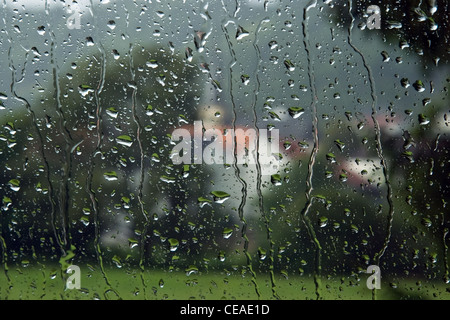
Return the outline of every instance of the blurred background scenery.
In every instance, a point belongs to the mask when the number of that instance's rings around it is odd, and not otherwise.
[[[0,171],[0,299],[343,299],[450,299],[449,253],[450,197],[449,3],[445,0],[341,0],[130,0],[32,0],[4,0],[0,5]],[[268,173],[261,169],[262,157],[257,163],[173,164],[172,151],[177,144],[171,134],[181,127],[193,133],[194,121],[202,121],[203,129],[217,129],[225,134],[232,129],[279,131],[278,171]],[[71,264],[81,267],[80,289],[66,289],[67,269]],[[381,290],[369,290],[366,285],[369,265],[380,266]],[[380,28],[368,28],[369,5],[379,6]],[[203,149],[212,141],[205,138]]]

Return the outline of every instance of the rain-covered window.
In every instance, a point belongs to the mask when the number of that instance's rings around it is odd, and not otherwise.
[[[0,299],[449,299],[450,154],[449,2],[442,0],[403,1],[266,0],[4,0],[0,5],[0,202]]]

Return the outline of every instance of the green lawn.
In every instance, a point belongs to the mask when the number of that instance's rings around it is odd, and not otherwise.
[[[3,269],[0,275],[0,299],[22,299],[26,300],[49,299],[121,299],[129,300],[138,299],[176,299],[180,300],[191,299],[204,299],[208,300],[219,299],[239,300],[258,299],[254,283],[250,275],[242,276],[235,273],[215,272],[199,273],[188,275],[179,271],[168,272],[160,270],[147,270],[141,274],[140,270],[120,269],[107,269],[105,278],[100,270],[92,268],[81,269],[81,289],[65,290],[65,279],[57,268],[51,269],[40,269],[33,267],[9,269],[6,275]],[[295,300],[316,299],[315,285],[313,277],[307,276],[279,277],[275,279],[275,287],[273,292],[269,275],[263,274],[257,274],[256,281],[260,299],[265,300],[274,299],[274,292],[280,299]],[[413,280],[405,280],[394,283],[382,279],[382,288],[376,292],[376,299],[450,299],[450,293],[449,286],[442,282],[432,282]],[[372,299],[372,291],[366,288],[366,275],[362,274],[358,282],[354,278],[322,279],[319,291],[321,299]]]

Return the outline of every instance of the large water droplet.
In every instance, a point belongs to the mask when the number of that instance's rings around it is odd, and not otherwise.
[[[386,51],[382,51],[381,54],[383,58],[383,62],[387,62],[390,61],[390,57],[388,53]]]
[[[319,227],[323,228],[324,226],[325,228],[328,223],[328,218],[326,217],[320,217],[319,220]]]
[[[338,147],[340,151],[343,151],[345,147],[345,144],[341,141],[338,139],[337,139],[334,141],[337,147]]]
[[[206,205],[210,204],[212,201],[208,199],[203,197],[199,197],[198,200],[199,206],[202,208]]]
[[[294,71],[295,70],[295,66],[292,61],[288,60],[284,60],[284,64],[286,68],[290,71]]]
[[[423,114],[419,114],[418,117],[420,125],[427,125],[430,121],[427,116]]]
[[[213,195],[215,203],[222,203],[229,199],[230,195],[228,193],[221,191],[212,191],[211,194]]]
[[[250,80],[250,79],[249,75],[244,74],[246,75],[241,75],[241,80],[244,85],[248,85]]]
[[[192,62],[193,56],[193,50],[189,47],[187,47],[185,52],[185,56],[188,62]]]
[[[114,30],[116,26],[116,24],[114,20],[109,20],[107,24],[108,27],[112,30]]]
[[[432,221],[428,218],[424,218],[426,217],[422,218],[421,222],[424,226],[429,227],[431,227],[432,223]]]
[[[330,153],[326,154],[326,156],[327,160],[331,163],[336,163],[336,158],[334,154],[333,153]]]
[[[304,112],[304,108],[300,107],[290,107],[288,110],[289,115],[293,118],[296,119],[301,116]]]
[[[224,262],[226,258],[225,255],[225,251],[221,250],[222,251],[219,251],[218,257],[219,261],[223,262],[223,260]]]
[[[104,173],[104,178],[109,181],[116,181],[118,179],[117,174],[115,171],[112,171]]]
[[[249,32],[244,29],[243,27],[239,26],[238,26],[236,34],[236,39],[239,40],[240,40],[249,35]]]
[[[106,113],[111,117],[113,118],[117,118],[118,114],[118,113],[117,109],[113,107],[110,107],[106,109]]]
[[[138,246],[138,241],[136,239],[130,238],[128,240],[129,247],[132,249]]]
[[[88,95],[89,93],[93,93],[94,91],[94,90],[91,86],[87,85],[82,85],[78,87],[78,90],[81,95],[84,96]]]
[[[116,138],[116,142],[122,145],[129,147],[133,144],[133,141],[131,137],[127,135],[120,135],[120,136]]]
[[[117,268],[122,268],[123,265],[122,264],[120,257],[119,257],[116,255],[114,255],[112,259],[113,263],[115,264]]]
[[[279,46],[278,45],[277,41],[273,40],[269,42],[269,45],[270,49],[275,49]]]
[[[402,23],[397,21],[392,21],[392,20],[390,21],[386,21],[387,27],[390,29],[401,29],[402,27]]]
[[[282,180],[280,175],[279,174],[275,174],[271,176],[271,180],[272,184],[276,185],[277,186],[281,185],[282,184]]]
[[[158,63],[157,60],[153,59],[152,59],[150,60],[146,63],[147,68],[148,67],[154,69],[158,67]]]
[[[401,82],[402,87],[407,88],[410,86],[410,83],[408,79],[407,78],[403,78],[402,77]]]
[[[11,190],[16,191],[16,192],[20,190],[20,181],[17,179],[11,179],[8,183],[8,184],[11,189]]]
[[[264,260],[267,256],[267,254],[266,250],[260,247],[258,249],[258,255],[260,260]]]
[[[233,232],[233,229],[226,227],[225,227],[222,232],[223,238],[227,239],[230,238]]]
[[[160,177],[160,180],[167,183],[174,183],[176,182],[176,178],[174,177],[172,177],[164,175]]]
[[[170,245],[170,251],[174,252],[175,251],[178,249],[179,245],[179,241],[177,239],[173,238],[169,238],[168,241]]]
[[[422,92],[425,91],[425,88],[422,81],[421,80],[417,80],[413,85],[413,86],[418,92]]]
[[[185,270],[187,276],[189,276],[193,274],[197,274],[199,271],[197,267],[192,265],[186,269]]]
[[[45,33],[45,27],[43,26],[39,26],[37,29],[38,34],[40,35],[44,35]]]
[[[89,46],[94,46],[94,41],[92,37],[88,36],[87,38],[86,36],[86,45]]]

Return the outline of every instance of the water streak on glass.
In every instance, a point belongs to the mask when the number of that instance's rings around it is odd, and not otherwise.
[[[448,199],[450,195],[449,149],[450,141],[448,21],[449,1],[431,0],[414,2],[390,0],[380,2],[380,28],[371,28],[369,21],[378,1],[207,0],[195,1],[43,0],[4,0],[0,2],[0,43],[6,54],[0,56],[0,280],[0,299],[270,299],[450,299]],[[72,288],[68,282],[71,264],[81,268],[81,289]],[[381,271],[381,290],[366,283],[372,270]],[[267,160],[279,160],[269,175]]]
[[[348,1],[349,13],[351,19],[351,23],[348,30],[348,43],[352,48],[361,58],[365,69],[366,69],[369,79],[370,89],[372,101],[371,107],[372,111],[371,115],[374,126],[377,154],[380,160],[387,189],[387,193],[386,198],[389,205],[388,218],[386,234],[383,245],[379,252],[376,253],[374,257],[374,262],[378,265],[380,265],[380,259],[384,254],[388,247],[391,239],[392,228],[394,216],[394,209],[392,189],[388,171],[387,162],[384,156],[383,151],[380,126],[377,119],[377,97],[374,79],[372,69],[368,64],[364,55],[352,42],[352,30],[354,22],[354,18],[352,14],[352,1]],[[372,292],[375,294],[375,290]]]
[[[247,266],[252,277],[252,281],[254,285],[257,296],[260,297],[260,294],[256,277],[256,273],[253,269],[251,256],[247,252],[248,244],[249,240],[246,234],[246,220],[244,216],[244,209],[247,199],[247,182],[241,177],[237,159],[238,159],[237,150],[237,137],[234,138],[232,142],[234,153],[233,151],[234,157],[233,166],[236,178],[242,186],[241,190],[242,194],[241,200],[238,209],[238,216],[242,223],[242,237],[244,240],[244,252],[247,258]],[[233,132],[236,132],[237,126],[236,127],[237,112],[237,108],[234,97],[233,82],[233,68],[237,61],[232,42],[227,28],[231,23],[236,27],[238,26],[233,20],[225,19],[222,25],[222,30],[226,38],[229,52],[231,58],[229,68],[229,92],[231,100],[233,118],[232,123]],[[235,17],[236,11],[234,15]]]
[[[112,292],[118,297],[120,298],[119,293],[113,288],[107,275],[103,260],[103,253],[100,244],[100,220],[99,218],[100,210],[95,191],[93,190],[94,162],[96,157],[102,157],[102,149],[101,151],[103,137],[102,128],[102,113],[101,94],[104,88],[106,77],[106,69],[107,63],[105,49],[99,40],[97,44],[100,55],[100,62],[94,56],[94,58],[100,65],[101,70],[97,85],[94,89],[95,112],[96,122],[96,138],[97,138],[94,150],[90,156],[86,184],[86,190],[89,195],[94,213],[94,220],[95,232],[94,245],[101,272],[106,283],[109,288],[104,293],[105,299],[109,299],[107,293]],[[94,8],[93,0],[91,0],[91,8]],[[93,16],[95,17],[95,12],[93,12]]]
[[[312,182],[314,170],[314,166],[319,149],[318,123],[317,106],[317,91],[315,82],[314,67],[310,51],[309,28],[308,22],[309,18],[308,13],[309,10],[316,7],[318,1],[310,1],[303,11],[303,19],[302,26],[304,41],[303,41],[305,48],[308,64],[308,75],[311,93],[311,103],[310,107],[312,115],[312,125],[314,146],[309,159],[308,168],[308,175],[306,179],[306,184],[307,188],[305,193],[306,199],[306,203],[301,213],[301,218],[307,229],[311,240],[314,244],[316,252],[315,259],[315,269],[314,280],[315,284],[316,298],[320,300],[321,270],[321,245],[315,233],[314,228],[308,215],[308,213],[313,203],[314,198],[312,194],[313,190],[313,186]]]

